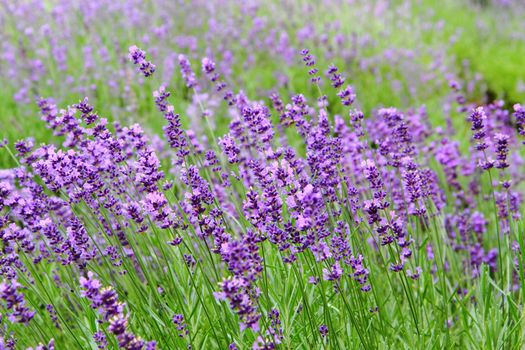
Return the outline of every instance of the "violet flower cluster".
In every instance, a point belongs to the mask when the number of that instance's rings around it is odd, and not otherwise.
[[[147,343],[132,333],[128,329],[128,315],[124,314],[125,303],[119,303],[117,293],[111,287],[103,288],[99,280],[94,277],[92,272],[88,272],[86,277],[80,277],[80,285],[83,289],[81,295],[91,301],[90,306],[100,314],[103,322],[109,322],[108,331],[116,337],[120,349],[137,350],[145,349],[152,350],[156,348],[154,341]],[[103,342],[100,335],[96,335],[99,345]]]

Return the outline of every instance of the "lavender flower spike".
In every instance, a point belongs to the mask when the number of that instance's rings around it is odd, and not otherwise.
[[[145,51],[141,50],[136,45],[132,45],[134,46],[129,47],[129,59],[134,65],[138,65],[139,69],[145,77],[149,77],[155,72],[156,66],[149,61],[146,60],[146,56]]]

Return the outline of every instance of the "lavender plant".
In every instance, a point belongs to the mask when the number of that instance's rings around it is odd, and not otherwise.
[[[426,26],[411,22],[412,2],[352,2],[354,13],[338,2],[327,1],[324,5],[223,3],[209,2],[125,2],[98,0],[87,3],[65,1],[43,2],[33,1],[17,5],[4,0],[0,17],[17,29],[0,33],[4,41],[0,65],[19,115],[37,108],[41,125],[51,135],[44,140],[25,128],[23,139],[14,139],[17,118],[0,142],[1,163],[14,165],[0,170],[0,349],[291,349],[492,348],[521,349],[525,343],[522,305],[525,291],[523,245],[525,241],[523,220],[525,111],[519,102],[477,98],[487,82],[473,67],[457,67],[451,54],[426,43],[425,36],[446,25],[435,21],[435,13],[424,14]],[[393,39],[395,34],[369,26],[370,32],[347,35],[345,22],[327,20],[323,27],[313,19],[337,4],[347,20],[357,13],[385,16],[408,32],[420,27],[421,35],[410,49],[382,45],[375,32]],[[501,18],[523,10],[519,3],[497,2]],[[392,89],[398,94],[386,105],[369,86]],[[250,71],[276,75],[270,80],[254,79]],[[81,49],[70,53],[68,42],[82,39]],[[111,21],[112,36],[104,31],[103,21]],[[172,18],[167,14],[185,12],[184,18]],[[452,45],[460,34],[444,37]],[[480,33],[486,22],[478,21]]]
[[[2,259],[3,341],[7,349],[49,343],[46,348],[118,348],[129,349],[224,348],[234,349],[418,347],[433,344],[443,348],[489,346],[519,348],[523,338],[520,304],[524,293],[521,252],[523,240],[522,206],[521,107],[517,104],[512,115],[500,101],[477,107],[461,101],[459,111],[472,126],[472,152],[461,152],[452,133],[433,130],[424,109],[403,111],[395,108],[382,108],[367,116],[354,104],[358,97],[336,66],[329,67],[326,79],[318,73],[323,69],[308,50],[302,50],[305,72],[320,95],[312,101],[299,93],[287,98],[276,94],[269,96],[270,105],[233,91],[211,58],[203,57],[201,74],[184,55],[178,58],[182,76],[197,100],[205,90],[223,100],[230,124],[227,134],[216,135],[206,101],[200,100],[201,117],[199,132],[185,128],[165,86],[150,92],[165,123],[163,139],[152,139],[137,123],[128,127],[99,116],[87,99],[61,110],[49,98],[38,101],[42,120],[56,137],[56,142],[36,146],[30,138],[1,148],[15,159],[17,166],[1,172],[0,192]],[[137,66],[137,78],[155,75],[155,66],[136,45],[129,49],[131,62]],[[331,113],[334,104],[339,104],[346,116]],[[300,139],[300,148],[291,144]]]

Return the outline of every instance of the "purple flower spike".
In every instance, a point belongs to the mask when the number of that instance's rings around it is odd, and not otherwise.
[[[146,344],[143,340],[128,331],[128,316],[124,314],[125,303],[119,303],[117,293],[110,287],[102,288],[100,281],[95,278],[93,273],[89,271],[86,277],[80,277],[80,284],[82,289],[81,296],[86,298],[91,301],[91,307],[96,310],[102,316],[102,320],[109,323],[108,327],[108,331],[112,333],[116,338],[118,342],[119,348],[128,349],[139,350],[143,349]],[[107,343],[103,333],[98,332],[93,336],[98,345],[99,349],[104,347]],[[148,349],[154,349],[156,342],[151,342]]]
[[[139,69],[145,77],[149,77],[155,72],[156,66],[149,61],[146,60],[146,53],[135,45],[129,47],[129,56],[128,54],[129,59],[134,65],[138,65]]]
[[[319,327],[319,331],[322,337],[326,337],[327,336],[329,331],[327,326],[323,324]]]
[[[0,298],[4,301],[7,311],[7,315],[10,322],[15,323],[21,323],[26,324],[33,319],[35,312],[26,307],[26,302],[23,294],[18,291],[23,287],[15,280],[6,280],[0,284]]]
[[[499,169],[504,169],[510,167],[507,161],[509,142],[509,136],[501,133],[497,133],[494,137],[495,141],[495,150],[497,162],[495,167]]]
[[[469,121],[472,123],[471,129],[474,133],[472,138],[477,141],[476,148],[477,150],[482,151],[489,147],[485,141],[486,133],[484,124],[487,118],[483,107],[478,107],[473,111],[469,117]]]

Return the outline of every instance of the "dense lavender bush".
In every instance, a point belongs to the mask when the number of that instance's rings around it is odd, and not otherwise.
[[[452,132],[432,130],[424,109],[403,111],[386,107],[367,117],[353,105],[356,95],[335,66],[330,67],[328,79],[317,75],[318,65],[309,50],[302,50],[303,62],[320,94],[316,102],[297,94],[287,102],[274,93],[271,107],[230,90],[211,58],[203,57],[200,78],[186,57],[178,57],[181,73],[193,91],[207,89],[223,98],[231,120],[228,134],[216,136],[203,103],[200,134],[184,129],[164,85],[152,93],[159,112],[165,117],[164,140],[153,143],[137,123],[128,128],[99,117],[87,99],[61,110],[48,99],[39,100],[42,119],[63,143],[35,146],[30,139],[2,147],[18,161],[18,167],[2,171],[2,297],[8,318],[4,331],[4,342],[19,340],[20,344],[54,341],[65,346],[137,349],[172,348],[287,348],[409,346],[438,342],[446,347],[454,345],[475,346],[471,339],[460,336],[463,328],[479,327],[475,318],[493,303],[501,304],[503,317],[488,326],[495,331],[515,327],[501,345],[522,341],[518,306],[523,292],[521,245],[523,229],[520,212],[522,198],[521,107],[517,104],[511,114],[500,101],[483,106],[457,104],[472,128],[472,151],[462,154]],[[155,70],[143,51],[134,46],[128,51],[140,74],[149,77]],[[332,103],[341,104],[348,117],[330,114]],[[289,138],[301,140],[303,147],[291,147]],[[331,88],[320,87],[323,79],[331,80]],[[492,341],[480,328],[480,339]]]
[[[50,35],[52,28],[24,32],[29,41],[6,41],[4,59],[25,52],[40,58],[24,56],[5,72],[24,78],[12,82],[21,111],[33,104],[39,110],[40,124],[52,134],[44,143],[25,130],[28,137],[12,142],[1,141],[0,154],[15,166],[0,170],[0,318],[0,349],[261,349],[522,348],[525,341],[522,308],[525,286],[523,247],[525,241],[523,220],[525,111],[520,103],[492,100],[476,101],[474,91],[482,85],[473,70],[462,74],[449,62],[431,66],[431,77],[418,75],[424,66],[414,67],[418,80],[407,89],[423,97],[446,86],[447,91],[437,111],[418,104],[365,109],[360,101],[368,92],[356,89],[353,70],[335,63],[359,60],[360,68],[377,67],[376,58],[351,51],[366,48],[367,42],[348,44],[337,23],[329,24],[325,34],[309,22],[298,30],[294,39],[286,36],[294,22],[283,24],[279,16],[242,23],[259,8],[248,4],[225,4],[224,12],[217,11],[216,4],[155,2],[166,6],[165,11],[147,12],[149,2],[39,3],[30,3],[44,13],[38,16],[25,5],[2,4],[12,18],[39,23],[50,6],[54,25],[63,25],[63,38]],[[83,50],[84,80],[79,83],[67,78],[69,57],[62,40],[80,33],[69,14],[77,6],[83,10],[81,29],[100,46]],[[155,36],[184,49],[175,53],[143,32],[138,45],[115,42],[111,51],[97,24],[101,13],[110,18],[121,12],[126,16],[113,24],[116,32],[152,28]],[[238,73],[238,64],[257,69],[256,54],[276,61],[278,78],[271,89],[245,89],[250,77]],[[178,22],[167,16],[175,5],[187,10],[184,27],[199,31],[206,20],[212,36],[170,36]],[[159,136],[153,130],[130,100],[146,107],[163,128]],[[59,77],[67,77],[52,97],[41,93],[44,76],[53,87]],[[388,13],[381,0],[374,5],[357,2],[360,10]],[[227,51],[239,39],[254,56]],[[403,64],[401,54],[389,52],[392,65]],[[371,71],[377,85],[385,84],[382,73]],[[438,114],[444,126],[436,126],[429,113]],[[303,8],[306,15],[315,15],[315,5]],[[68,101],[67,88],[74,90],[75,100]],[[282,8],[293,13],[296,3]],[[46,69],[60,68],[56,77]],[[136,115],[130,120],[117,111]],[[271,29],[277,22],[285,31]],[[115,41],[127,35],[115,32]],[[417,90],[427,82],[426,92]],[[118,57],[118,70],[111,68]]]

